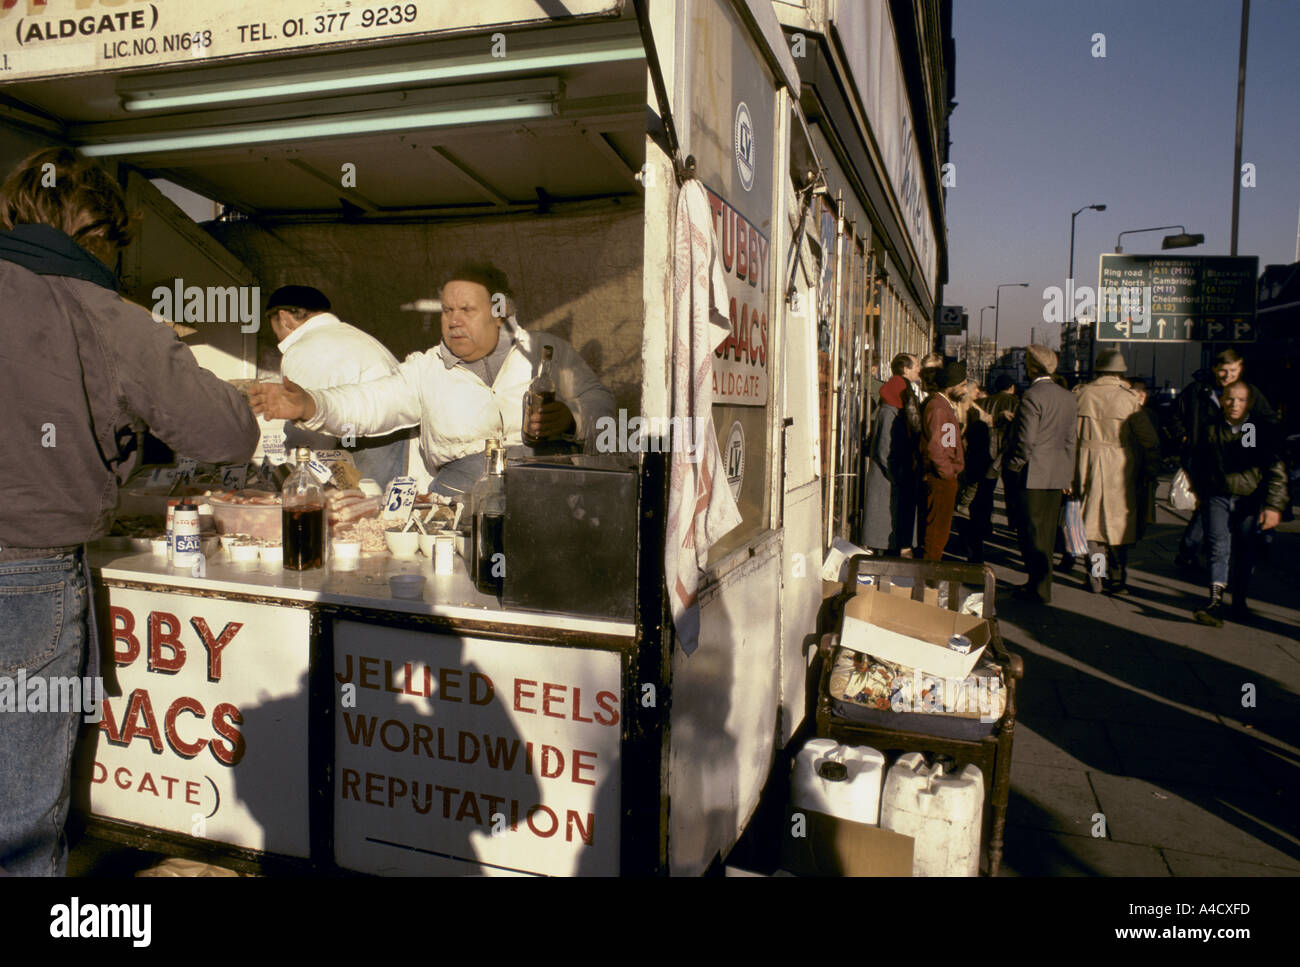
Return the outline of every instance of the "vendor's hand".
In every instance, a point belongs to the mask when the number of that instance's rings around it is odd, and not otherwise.
[[[539,411],[531,416],[527,431],[530,436],[546,439],[556,437],[569,430],[574,423],[574,414],[563,402],[555,401],[545,404]]]
[[[1277,510],[1269,508],[1264,508],[1259,517],[1259,523],[1262,530],[1270,530],[1278,526],[1281,520],[1281,512]]]
[[[249,389],[249,401],[254,413],[268,419],[309,420],[316,414],[316,404],[311,395],[286,377],[283,384],[269,383],[259,383]]]

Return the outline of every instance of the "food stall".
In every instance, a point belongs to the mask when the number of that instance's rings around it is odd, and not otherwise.
[[[130,535],[91,547],[106,690],[100,722],[88,727],[77,773],[77,805],[93,832],[122,842],[265,869],[401,874],[476,872],[566,875],[702,872],[733,846],[753,814],[776,753],[803,721],[822,552],[815,319],[788,311],[787,290],[811,291],[806,249],[793,254],[811,151],[797,111],[798,77],[769,3],[751,0],[684,3],[566,0],[561,13],[534,1],[374,6],[294,0],[268,14],[250,0],[220,0],[197,7],[50,1],[0,12],[0,123],[16,145],[68,144],[115,167],[142,228],[120,266],[124,295],[194,330],[185,338],[201,363],[229,381],[278,379],[274,337],[259,329],[255,295],[292,282],[328,290],[339,317],[367,329],[400,357],[439,341],[437,313],[402,311],[436,297],[441,274],[467,259],[491,259],[512,278],[524,327],[562,334],[612,392],[618,409],[614,460],[536,473],[552,503],[538,507],[516,485],[514,522],[543,521],[500,596],[480,592],[459,555],[451,574],[436,573],[431,558],[373,549],[347,565],[299,571],[207,541],[199,567],[179,568]],[[677,648],[663,580],[671,446],[665,429],[672,413],[673,228],[681,176],[706,186],[729,298],[731,334],[714,352],[711,421],[742,522],[713,547],[699,590],[699,650]],[[558,608],[519,591],[519,572],[540,583],[548,571],[574,575]],[[221,217],[197,225],[159,187],[179,186],[214,204]],[[391,577],[423,576],[417,598],[396,596]]]

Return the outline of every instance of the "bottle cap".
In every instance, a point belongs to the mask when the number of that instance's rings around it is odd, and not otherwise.
[[[308,447],[297,447],[295,450],[295,459],[297,463],[304,464],[309,463],[312,458],[312,450]]]
[[[544,359],[553,359],[553,346],[549,345],[544,345],[542,354]]]

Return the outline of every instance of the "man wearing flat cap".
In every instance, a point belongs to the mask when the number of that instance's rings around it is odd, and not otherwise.
[[[938,371],[936,379],[937,391],[926,399],[922,412],[922,427],[920,445],[920,458],[925,502],[922,539],[924,560],[940,561],[949,536],[960,476],[965,467],[963,435],[953,404],[953,392],[967,380],[965,363],[949,362]]]
[[[308,389],[324,389],[376,380],[399,372],[396,357],[372,336],[344,322],[331,312],[331,302],[322,292],[310,286],[288,285],[273,291],[263,313],[279,340],[282,377]],[[399,431],[382,437],[343,438],[358,470],[383,488],[396,476],[405,473],[409,434]],[[285,447],[309,446],[315,449],[337,449],[339,438],[286,423]]]
[[[1102,591],[1104,577],[1112,594],[1127,592],[1127,548],[1137,540],[1140,502],[1144,481],[1139,479],[1139,468],[1159,466],[1159,444],[1149,421],[1141,412],[1141,401],[1123,378],[1127,366],[1119,349],[1101,351],[1094,366],[1096,379],[1075,389],[1078,412],[1078,447],[1073,492],[1082,503],[1082,515],[1088,542],[1088,587],[1094,594]]]
[[[1019,542],[1029,580],[1014,595],[1017,599],[1037,603],[1049,603],[1051,598],[1051,556],[1058,526],[1063,491],[1072,487],[1074,475],[1078,412],[1074,395],[1053,381],[1058,359],[1053,351],[1041,345],[1029,345],[1026,350],[1026,368],[1031,384],[1024,394],[1011,428],[1004,456],[1004,480],[1010,489],[1005,498],[1016,519]]]

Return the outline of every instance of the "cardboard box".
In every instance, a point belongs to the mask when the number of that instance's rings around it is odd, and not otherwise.
[[[908,877],[912,876],[914,841],[912,837],[805,809],[787,807],[781,867],[799,876],[894,876]],[[796,815],[802,816],[801,826],[796,826]],[[800,828],[805,835],[797,836],[793,833]]]
[[[849,649],[945,678],[965,679],[978,663],[991,637],[990,624],[983,618],[962,614],[897,595],[882,593],[873,587],[862,587],[846,606],[840,644]],[[971,639],[973,648],[965,654],[947,648],[947,640],[956,633]]]

